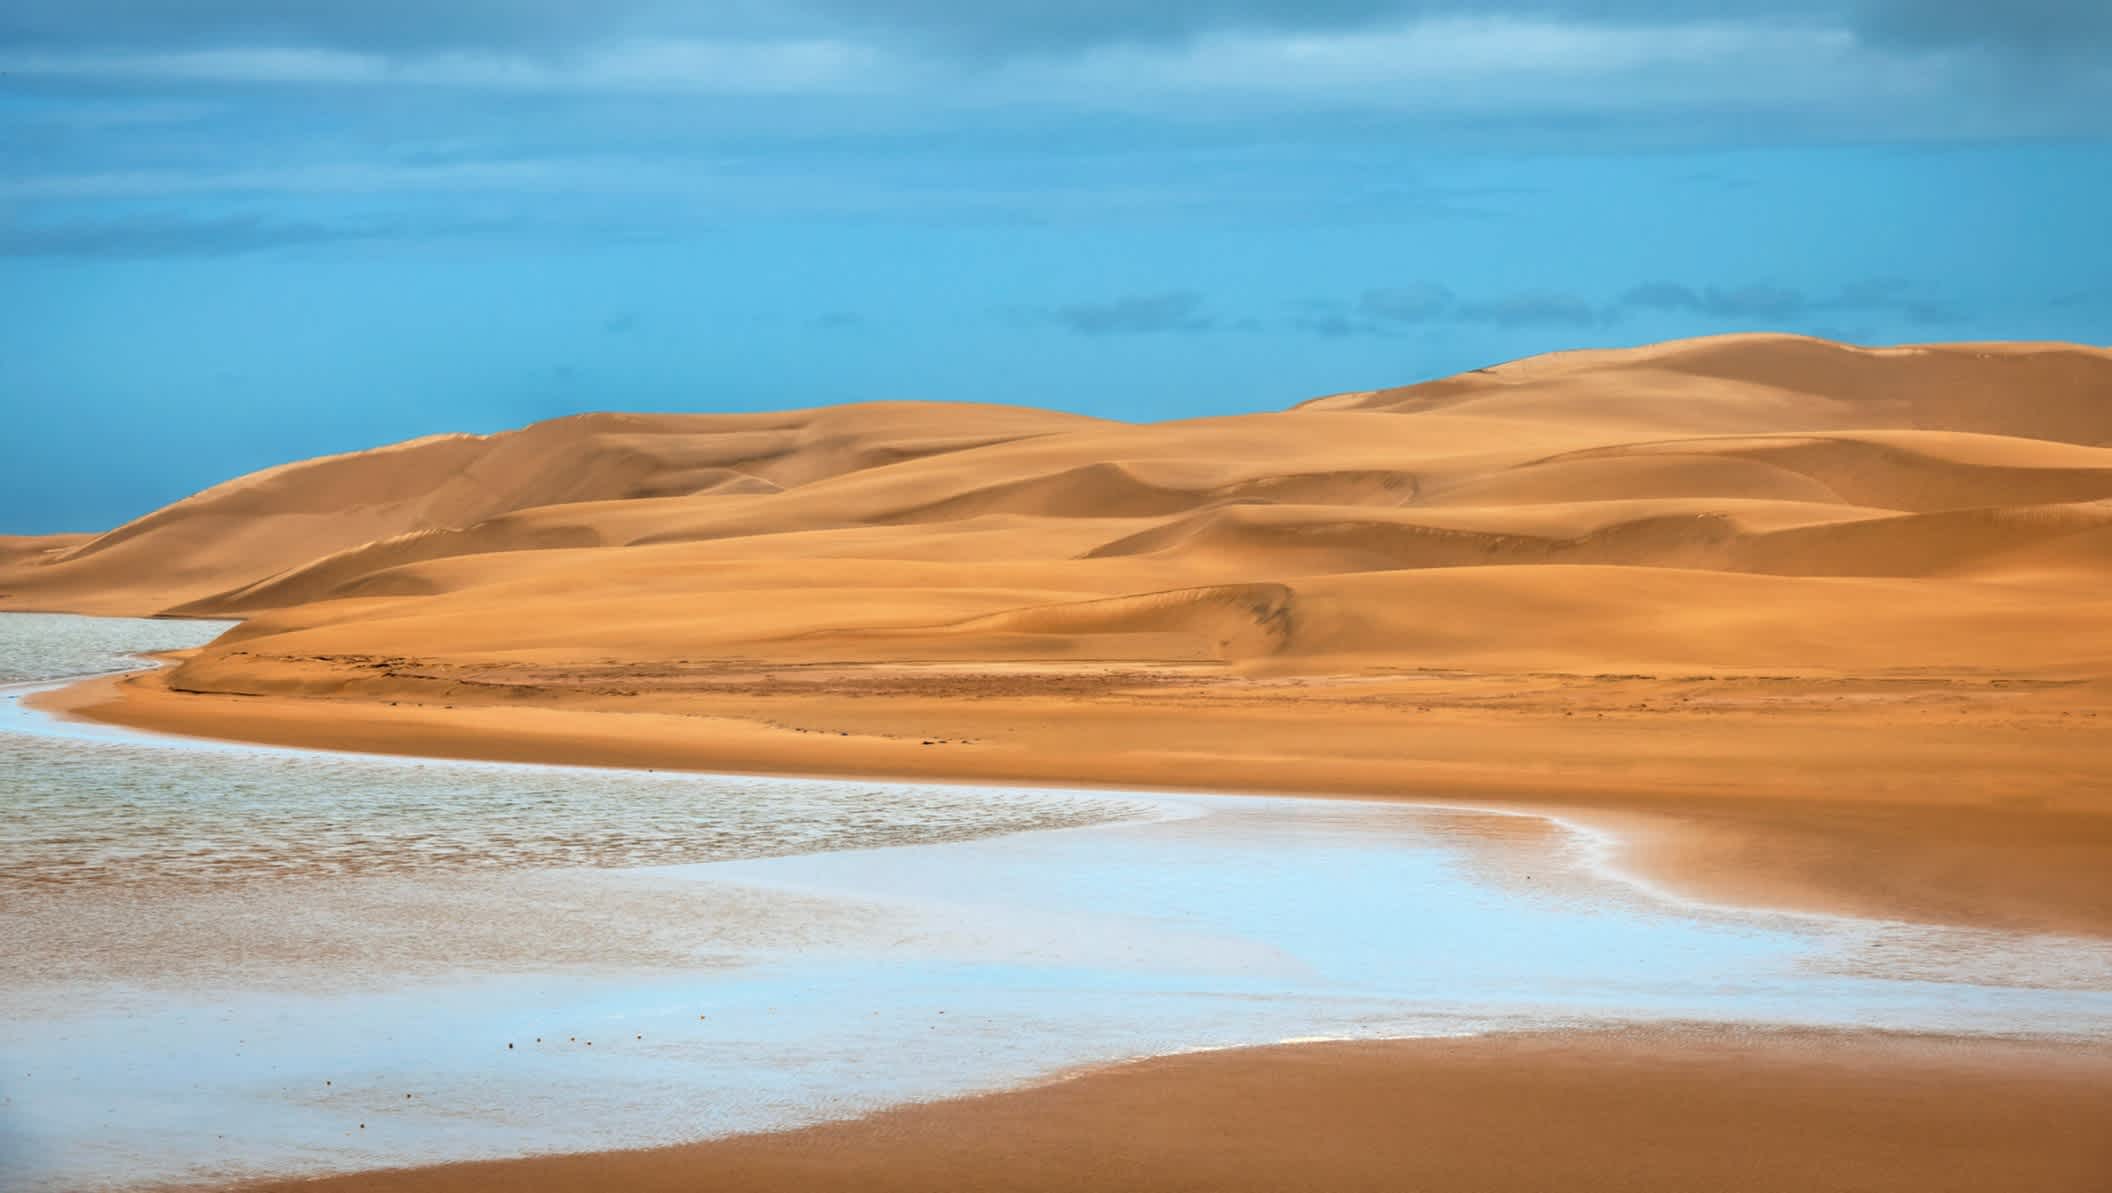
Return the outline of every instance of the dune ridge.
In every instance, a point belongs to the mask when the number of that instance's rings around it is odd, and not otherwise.
[[[1965,345],[1866,350],[1789,336],[1735,336],[1633,349],[1552,354],[1397,390],[1319,398],[1283,413],[1139,426],[1028,409],[887,402],[767,415],[580,415],[489,436],[445,435],[275,467],[224,483],[100,535],[8,540],[0,570],[13,607],[219,616],[338,597],[376,574],[455,557],[744,539],[758,560],[783,556],[774,536],[894,528],[866,539],[879,559],[918,558],[929,535],[1009,517],[1014,557],[1047,564],[1149,553],[1220,583],[1266,579],[1279,553],[1324,573],[1500,563],[1604,563],[1839,575],[1825,543],[1906,540],[1914,564],[1889,567],[1866,555],[1854,575],[2000,574],[1995,552],[1944,529],[1973,522],[2044,540],[2073,534],[2073,563],[2090,571],[2105,565],[2093,531],[2112,486],[2112,352],[2065,345]],[[1759,536],[1782,541],[1749,551],[1694,549]]]
[[[1735,851],[1768,898],[1841,901],[1891,913],[2112,932],[2112,806],[2112,589],[2112,351],[2069,344],[1970,344],[1871,349],[1774,334],[1532,357],[1420,385],[1319,398],[1280,412],[1144,425],[998,406],[886,403],[756,415],[585,415],[489,436],[445,436],[284,466],[228,482],[99,536],[0,541],[0,608],[243,617],[243,626],[161,675],[108,690],[94,715],[250,738],[424,742],[431,750],[518,756],[543,748],[493,713],[547,717],[533,732],[585,759],[730,768],[1380,792],[1631,805],[1801,845]],[[1896,884],[1853,875],[1811,825],[1895,862]],[[1986,912],[1934,886],[1979,883]],[[1698,883],[1726,856],[1683,852]]]

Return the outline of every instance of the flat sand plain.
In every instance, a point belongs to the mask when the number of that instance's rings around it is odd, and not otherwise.
[[[1165,1057],[1010,1093],[902,1108],[851,1122],[668,1149],[447,1166],[257,1187],[252,1193],[450,1193],[501,1188],[543,1193],[769,1191],[1092,1190],[1491,1193],[1706,1190],[1728,1193],[1822,1190],[1864,1193],[2087,1193],[2112,1177],[2112,1147],[2101,1127],[2112,1110],[2112,1050],[2023,1042],[1972,1043],[1870,1034],[1722,1033],[1696,1029],[1318,1044]]]

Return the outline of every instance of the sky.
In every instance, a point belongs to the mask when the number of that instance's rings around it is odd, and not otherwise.
[[[1408,383],[1538,352],[1733,331],[1784,330],[1872,344],[1981,339],[2112,340],[2112,4],[2093,0],[1171,0],[451,0],[8,0],[0,9],[0,534],[104,529],[241,471],[445,430],[486,432],[585,410],[753,411],[885,398],[1007,402],[1148,421],[1279,408],[1318,394]]]

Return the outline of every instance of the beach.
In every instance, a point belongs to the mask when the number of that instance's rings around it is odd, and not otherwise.
[[[1765,675],[1749,676],[1444,675],[1276,680],[1098,668],[958,671],[943,667],[698,668],[679,676],[594,677],[593,692],[568,679],[532,692],[455,682],[446,666],[425,665],[432,677],[388,692],[406,699],[299,699],[169,691],[164,673],[92,684],[44,699],[48,707],[138,728],[327,749],[711,771],[1388,797],[1437,798],[1560,811],[1623,829],[1628,863],[1653,880],[1697,898],[2032,931],[2112,934],[2112,791],[2112,699],[2099,682],[2039,682],[2032,676]]]
[[[2101,1187],[2112,1161],[2100,1124],[2112,1109],[2112,1053],[2100,1048],[1862,1036],[1844,1038],[1699,1030],[1301,1046],[1161,1059],[983,1099],[910,1107],[850,1123],[674,1149],[396,1172],[256,1188],[341,1193],[445,1193],[497,1186],[550,1193],[597,1189],[907,1190],[1390,1190],[1471,1191],[1711,1189],[1739,1193],[1815,1188],[1907,1193],[2001,1189],[2075,1193]]]

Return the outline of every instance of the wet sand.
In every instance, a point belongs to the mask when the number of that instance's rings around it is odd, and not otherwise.
[[[1247,1082],[1302,1089],[1310,1107],[1392,1096],[1388,1080],[1480,1087],[1427,1059],[1452,1057],[1496,1081],[1526,1035],[1410,1047],[1318,1046],[1324,1067],[1286,1084],[1271,1069],[1311,1065],[1303,1049],[1177,1054],[1313,1036],[1374,1040],[1571,1028],[1581,1048],[1625,1040],[1592,1098],[1678,1098],[1695,1050],[1802,1039],[1913,1084],[2006,1096],[2021,1032],[2094,1057],[2112,1037],[2112,971],[2103,941],[1703,908],[1667,899],[1606,869],[1606,836],[1541,818],[1375,801],[1159,796],[757,779],[459,763],[238,746],[149,735],[26,712],[11,692],[0,740],[23,821],[6,842],[7,1027],[0,1035],[31,1187],[214,1181],[551,1152],[579,1155],[766,1131],[1038,1081],[1065,1068],[1168,1053],[1211,1097]],[[1214,1177],[1183,1139],[1211,1106],[1155,1117],[1128,1103],[1166,1155],[1121,1160]],[[1106,1183],[1048,1162],[1114,1125],[1071,1118],[1072,1139],[1047,1138],[1037,1180]],[[1919,1043],[1951,1068],[1864,1044],[1873,1030],[1962,1033]],[[1590,1125],[1596,1110],[1556,1084],[1544,1113]],[[985,1181],[890,1152],[907,1179]],[[1273,1145],[1289,1161],[1313,1130],[1288,1111]],[[1787,1072],[1768,1052],[1732,1051],[1720,1063]],[[1785,1121],[1762,1104],[1752,1129],[1778,1133]],[[1125,1082],[1158,1071],[1147,1064],[1103,1071]],[[1708,1020],[1708,1029],[1606,1028]],[[1011,1106],[1003,1094],[953,1107]]]
[[[643,1189],[743,1188],[1531,1189],[2100,1189],[2108,1170],[2098,1131],[2112,1094],[2112,1054],[2094,1025],[2077,1018],[2066,1028],[2090,1034],[2038,1041],[1725,1026],[1607,1030],[1597,1013],[1566,1032],[1278,1047],[1163,1057],[1008,1093],[909,1106],[834,1125],[675,1147],[361,1174],[300,1183],[302,1189],[584,1188],[587,1184]],[[161,695],[174,708],[219,704],[273,725],[283,709],[339,711],[336,745],[414,753],[420,725],[476,731],[505,723],[525,749],[524,728],[611,725],[644,734],[629,750],[664,748],[669,725],[650,715],[536,709],[399,707],[372,719],[386,705]],[[1647,801],[1591,804],[1651,850],[1709,839],[1690,830],[1647,836]],[[142,698],[163,674],[93,680],[55,696],[61,706]],[[2022,957],[1996,942],[1981,963],[1995,981],[2030,984]],[[569,762],[595,758],[585,741],[545,732],[538,746]],[[428,740],[432,753],[490,752],[488,736]],[[1865,959],[1887,981],[1926,948]],[[785,725],[756,725],[751,715],[741,734],[782,737]],[[1746,814],[1765,804],[1750,795],[1726,797]],[[1962,1011],[1980,997],[1959,986],[1951,1004]],[[1809,833],[1811,807],[1793,809],[1796,827]],[[2081,974],[2082,990],[2101,988],[2100,975]],[[1927,808],[1908,802],[1914,821],[1927,825]]]
[[[2112,1046],[2028,1041],[1976,1042],[1866,1034],[1736,1032],[1696,1028],[1294,1046],[1165,1057],[1006,1094],[901,1108],[851,1122],[676,1148],[463,1165],[254,1186],[247,1193],[455,1193],[502,1188],[530,1193],[858,1190],[1171,1191],[1415,1190],[1419,1193],[1616,1193],[1783,1193],[1789,1189],[1880,1193],[2098,1193],[2112,1184]]]
[[[416,755],[744,773],[1379,797],[1549,810],[1620,832],[1625,866],[1675,892],[1711,901],[2007,930],[2112,936],[2112,698],[2102,683],[2035,683],[2003,678],[1694,677],[1433,674],[1272,680],[1164,669],[856,667],[737,669],[577,680],[546,674],[496,682],[494,672],[433,664],[377,694],[243,696],[170,690],[171,672],[96,680],[39,699],[51,711],[149,730],[289,746]]]

